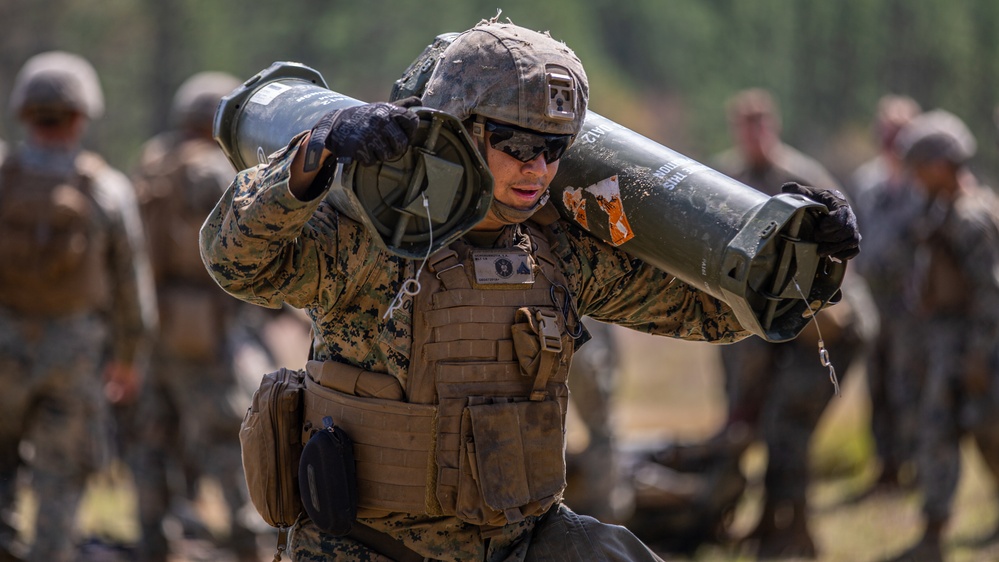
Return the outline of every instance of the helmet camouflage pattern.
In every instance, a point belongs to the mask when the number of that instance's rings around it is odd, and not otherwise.
[[[37,108],[49,110],[69,110],[81,113],[93,120],[103,115],[104,103],[102,91],[96,71],[88,61],[75,54],[59,51],[52,51],[36,55],[28,60],[21,69],[15,80],[10,99],[10,111],[17,116],[28,109]]]
[[[423,105],[445,111],[464,121],[474,115],[550,134],[577,134],[582,125],[588,101],[588,82],[580,61],[569,47],[545,33],[536,32],[508,23],[485,21],[458,36],[442,54],[440,61],[429,80],[422,101]]]

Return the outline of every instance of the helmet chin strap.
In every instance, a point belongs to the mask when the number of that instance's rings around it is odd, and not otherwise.
[[[501,202],[494,198],[491,204],[489,212],[497,219],[504,224],[516,224],[524,222],[533,216],[548,200],[548,192],[541,196],[536,204],[528,209],[524,210],[516,208]]]

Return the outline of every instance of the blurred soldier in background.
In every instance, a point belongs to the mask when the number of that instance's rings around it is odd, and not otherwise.
[[[749,537],[760,557],[816,557],[816,550],[809,531],[806,498],[808,479],[808,443],[834,390],[827,368],[819,362],[819,335],[813,325],[794,341],[776,344],[755,337],[720,348],[728,402],[727,420],[722,430],[704,445],[672,451],[674,466],[690,467],[693,457],[727,456],[736,459],[755,441],[763,438],[768,450],[764,505],[758,525]],[[780,116],[771,94],[757,88],[736,93],[728,102],[727,110],[735,146],[717,157],[716,169],[769,195],[776,195],[778,187],[788,182],[832,190],[838,189],[837,183],[819,163],[783,143],[780,138]],[[842,287],[845,296],[842,304],[818,315],[822,339],[842,376],[876,329],[876,320],[867,313],[873,309],[864,281],[850,274]],[[732,486],[718,485],[719,491]]]
[[[924,497],[925,530],[919,542],[895,560],[929,561],[942,560],[941,536],[950,517],[951,506],[960,475],[960,443],[962,435],[972,435],[995,482],[999,483],[999,282],[999,202],[993,192],[979,184],[966,165],[976,151],[976,141],[962,120],[947,111],[935,110],[915,118],[898,135],[897,146],[919,187],[925,192],[927,204],[919,225],[913,297],[918,316],[920,332],[914,335],[915,346],[926,350],[926,380],[920,397],[917,474]]]
[[[238,384],[229,337],[242,304],[224,293],[206,272],[199,255],[198,234],[202,224],[236,173],[212,137],[213,116],[220,99],[240,84],[235,77],[219,72],[202,72],[191,77],[177,90],[172,109],[173,128],[146,142],[133,177],[148,235],[162,322],[150,366],[150,380],[135,417],[133,469],[138,488],[141,531],[140,561],[166,562],[170,550],[162,522],[168,513],[196,494],[198,477],[211,476],[218,480],[227,506],[230,523],[228,545],[241,561],[258,560],[255,533],[245,525],[243,508],[247,503],[238,436],[239,425],[249,400]]]
[[[921,111],[918,105],[912,98],[887,94],[879,100],[874,122],[879,154],[855,170],[851,195],[857,211],[858,224],[864,236],[864,250],[855,261],[856,270],[867,281],[879,313],[881,330],[870,351],[866,372],[871,408],[872,431],[877,454],[881,463],[881,472],[873,490],[912,482],[918,418],[916,407],[923,363],[911,341],[912,312],[905,304],[903,296],[907,279],[911,278],[915,242],[911,227],[923,209],[923,195],[914,188],[894,145],[898,131]],[[889,393],[889,386],[898,387]]]
[[[631,515],[634,505],[634,494],[631,482],[625,482],[612,415],[613,397],[620,371],[620,357],[618,343],[610,325],[585,317],[582,321],[592,338],[573,355],[569,371],[570,409],[585,426],[588,437],[585,449],[567,453],[567,487],[564,497],[566,503],[576,512],[592,516],[607,523],[624,524]]]
[[[15,79],[9,107],[25,130],[24,142],[13,150],[0,168],[0,384],[0,503],[0,560],[15,560],[16,529],[12,526],[18,469],[23,464],[30,469],[30,484],[38,505],[34,545],[27,554],[27,560],[49,562],[72,561],[75,517],[88,478],[106,459],[109,399],[115,402],[133,400],[140,386],[135,364],[141,359],[143,343],[156,320],[155,300],[138,209],[128,179],[81,145],[88,122],[103,115],[103,98],[96,71],[85,59],[65,52],[45,52],[28,60]]]

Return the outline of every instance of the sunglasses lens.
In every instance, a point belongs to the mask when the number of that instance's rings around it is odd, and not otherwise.
[[[487,122],[486,129],[492,133],[489,139],[490,146],[526,163],[536,158],[543,153],[546,153],[545,162],[550,164],[558,160],[571,143],[572,135],[549,135],[531,132],[516,127]]]
[[[568,147],[571,141],[571,135],[559,135],[549,140],[546,145],[546,162],[551,163],[560,159],[565,151]]]

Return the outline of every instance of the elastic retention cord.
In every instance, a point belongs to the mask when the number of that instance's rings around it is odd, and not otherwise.
[[[828,368],[830,381],[832,382],[834,388],[834,392],[837,397],[841,396],[840,386],[836,372],[824,343],[819,325],[816,318],[817,313],[823,307],[819,307],[819,310],[813,311],[810,310],[811,318],[815,325],[818,336],[818,347],[820,363],[824,366]],[[800,287],[795,277],[792,280],[796,289],[803,301],[808,302]]]
[[[414,276],[404,281],[399,291],[386,311],[383,315],[383,320],[388,318],[393,315],[396,310],[402,307],[403,299],[407,296],[414,297],[421,291],[421,286],[418,280],[421,274],[423,269],[429,258],[433,247],[433,226],[429,209],[429,200],[425,193],[421,193],[422,201],[424,207],[427,213],[429,232],[429,240],[427,252]]]

